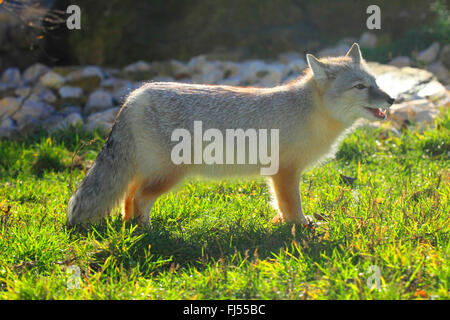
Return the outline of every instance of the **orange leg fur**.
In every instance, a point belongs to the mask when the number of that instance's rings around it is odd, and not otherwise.
[[[299,188],[300,180],[300,174],[291,169],[280,169],[278,173],[272,177],[272,183],[273,191],[277,201],[278,209],[278,214],[271,220],[275,223],[286,222],[290,222],[302,224],[307,224],[308,222],[302,211]]]
[[[159,196],[168,191],[179,181],[181,177],[173,175],[173,176],[168,177],[161,179],[156,182],[147,182],[144,184],[142,184],[135,194],[133,202],[134,215],[140,225],[147,225],[149,222],[149,213],[153,205],[156,201]]]
[[[135,179],[130,185],[126,194],[123,207],[123,218],[124,220],[129,221],[134,215],[135,208],[134,207],[134,200],[136,192],[141,186],[142,182],[137,179]]]

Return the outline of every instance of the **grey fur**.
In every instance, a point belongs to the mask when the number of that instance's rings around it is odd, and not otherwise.
[[[67,224],[70,226],[83,222],[92,222],[106,216],[118,203],[122,196],[130,180],[133,176],[135,167],[134,162],[135,146],[127,122],[124,120],[130,106],[124,106],[117,118],[110,134],[106,142],[98,156],[93,166],[89,171],[70,200],[68,206]]]

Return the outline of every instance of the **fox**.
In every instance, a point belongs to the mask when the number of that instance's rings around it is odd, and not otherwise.
[[[97,221],[109,215],[114,208],[122,203],[122,218],[127,221],[134,219],[139,226],[149,226],[151,208],[159,197],[170,190],[186,177],[194,175],[217,178],[224,176],[247,176],[258,175],[262,164],[215,165],[213,171],[209,164],[175,164],[170,157],[175,143],[171,134],[178,128],[192,128],[195,121],[202,121],[204,128],[215,128],[223,132],[228,128],[262,128],[279,130],[278,153],[278,170],[268,177],[273,203],[276,214],[271,221],[276,224],[285,223],[307,226],[312,222],[311,217],[304,214],[300,194],[301,173],[310,166],[335,153],[339,142],[361,117],[370,121],[385,120],[388,110],[395,100],[377,86],[376,78],[369,69],[358,44],[354,43],[345,56],[318,58],[311,54],[306,55],[307,67],[303,74],[290,82],[269,88],[160,82],[147,83],[129,94],[117,116],[111,131],[95,161],[69,201],[67,212],[67,225],[72,226]]]

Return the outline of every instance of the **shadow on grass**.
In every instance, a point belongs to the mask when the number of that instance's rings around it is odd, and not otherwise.
[[[294,241],[301,248],[302,254],[312,261],[322,260],[321,253],[334,251],[342,243],[322,239],[320,230],[296,226],[293,232],[293,225],[283,225],[266,227],[261,224],[242,226],[236,221],[227,222],[222,229],[210,229],[192,233],[183,233],[182,227],[167,226],[165,221],[154,219],[148,228],[140,229],[133,223],[124,223],[118,218],[113,217],[102,223],[78,231],[71,236],[87,235],[91,232],[97,241],[103,243],[92,257],[91,268],[95,270],[104,270],[106,261],[115,260],[114,267],[120,266],[129,269],[139,266],[139,271],[143,276],[154,275],[164,271],[194,267],[199,270],[207,268],[217,262],[224,262],[228,265],[238,265],[245,261],[253,262],[257,259],[270,259],[283,250],[288,250],[291,255],[298,256],[292,245]]]

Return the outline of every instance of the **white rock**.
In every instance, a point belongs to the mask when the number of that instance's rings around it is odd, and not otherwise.
[[[39,78],[50,70],[48,67],[40,63],[36,63],[28,68],[24,71],[23,76],[24,80],[28,82],[33,82],[39,79]]]
[[[141,72],[147,72],[151,70],[151,65],[148,63],[144,61],[141,60],[126,66],[123,70],[125,74]]]
[[[378,40],[377,36],[375,34],[365,31],[361,36],[359,41],[359,45],[362,47],[371,48],[375,48],[377,44]]]
[[[400,67],[398,68],[406,67],[411,65],[411,60],[409,57],[405,56],[399,56],[391,60],[388,64],[393,66]]]
[[[450,81],[448,69],[445,66],[441,61],[438,61],[433,63],[428,66],[428,70],[434,74],[438,79],[439,80],[445,84],[449,83]]]
[[[152,78],[152,81],[157,82],[173,82],[175,81],[174,78],[173,78],[169,76],[156,76]]]
[[[175,60],[171,60],[170,63],[171,68],[173,76],[177,79],[187,77],[191,76],[190,75],[190,71],[187,65],[179,61]]]
[[[72,127],[82,126],[84,123],[82,116],[77,112],[73,112],[66,116],[64,120],[67,125],[67,126]]]
[[[243,63],[238,75],[242,80],[243,83],[247,82],[251,84],[258,82],[258,81],[269,73],[267,70],[268,66],[267,65],[264,61],[258,60],[249,60],[251,61],[246,61]]]
[[[136,89],[140,86],[140,83],[133,82],[129,81],[124,81],[119,88],[115,89],[112,95],[117,104],[122,104],[126,99],[131,92]]]
[[[191,75],[195,73],[202,73],[201,70],[202,70],[205,63],[207,62],[206,57],[207,56],[201,55],[199,56],[198,56],[191,58],[187,65],[189,72]]]
[[[242,68],[242,64],[235,62],[227,61],[222,64],[222,68],[225,77],[230,78],[235,76],[239,73]]]
[[[68,82],[73,81],[81,80],[84,78],[89,78],[94,77],[99,79],[100,81],[104,79],[105,77],[103,70],[100,67],[96,66],[87,66],[80,69],[74,71],[68,74],[66,78]]]
[[[429,123],[434,121],[435,118],[439,116],[439,110],[435,109],[427,109],[416,113],[414,119],[416,123]]]
[[[81,114],[82,110],[79,106],[71,105],[64,107],[60,112],[65,116],[66,116],[72,113],[77,113]]]
[[[291,62],[299,59],[303,59],[303,57],[300,53],[293,51],[288,52],[280,53],[278,56],[278,60],[282,63],[287,64],[291,63]]]
[[[42,126],[46,131],[51,133],[56,131],[65,129],[67,127],[65,123],[64,122],[64,117],[60,114],[56,114],[49,117],[43,121],[41,123]]]
[[[87,118],[86,123],[83,127],[87,132],[92,132],[96,129],[100,129],[105,131],[109,131],[112,127],[115,120],[115,118],[120,109],[121,108],[113,108],[105,111],[92,114]]]
[[[49,88],[58,89],[63,86],[65,82],[65,78],[57,73],[53,71],[48,71],[47,73],[42,76],[39,80],[40,83],[44,86]]]
[[[64,86],[60,88],[59,88],[58,92],[61,98],[66,99],[79,99],[83,97],[83,91],[81,88],[77,87],[68,86]]]
[[[215,69],[214,69],[209,72],[202,74],[201,78],[200,83],[207,84],[216,84],[222,80],[223,80],[223,71]]]
[[[51,90],[43,87],[40,87],[34,88],[33,92],[28,98],[28,100],[35,101],[43,101],[49,104],[52,104],[56,102],[58,98],[57,97]]]
[[[431,116],[439,112],[435,107],[433,103],[426,99],[420,99],[416,100],[408,101],[400,104],[394,104],[390,109],[390,113],[389,118],[395,122],[402,123],[407,120],[411,122],[422,122],[427,121],[433,117]]]
[[[435,61],[438,56],[440,48],[440,44],[438,42],[434,42],[431,46],[424,50],[419,52],[417,56],[417,58],[418,60],[428,64],[434,61]]]
[[[86,105],[85,108],[86,112],[91,113],[95,111],[103,110],[112,108],[114,106],[113,99],[112,95],[108,92],[102,89],[100,89],[95,91],[90,94]]]
[[[5,116],[9,116],[16,112],[20,107],[22,99],[21,98],[11,97],[6,97],[0,100],[0,118],[4,117]]]
[[[11,116],[19,125],[28,116],[34,118],[38,120],[42,120],[48,118],[54,111],[53,107],[43,102],[34,101],[26,100],[21,107],[16,113]]]
[[[16,125],[11,117],[4,117],[0,122],[0,138],[5,138],[10,139],[17,134],[18,130],[18,129]]]
[[[222,80],[221,82],[220,80],[218,84],[222,85],[235,86],[239,86],[241,84],[242,80],[239,76],[233,76]]]
[[[8,68],[3,72],[1,80],[3,83],[10,84],[15,86],[19,85],[21,81],[21,77],[20,70],[17,68]]]
[[[260,85],[264,87],[272,87],[280,84],[282,80],[285,76],[287,74],[285,65],[281,64],[271,64],[267,66],[266,71],[268,72],[259,82]]]
[[[287,69],[289,72],[300,73],[307,67],[307,64],[304,59],[300,58],[298,59],[293,60],[287,65]]]

